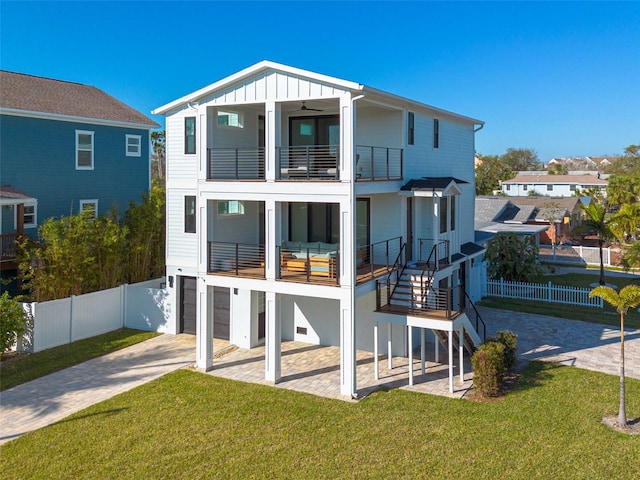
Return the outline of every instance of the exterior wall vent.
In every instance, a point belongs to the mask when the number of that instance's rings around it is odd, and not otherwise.
[[[305,335],[307,334],[307,329],[306,327],[302,327],[298,326],[296,329],[296,333],[298,334]]]

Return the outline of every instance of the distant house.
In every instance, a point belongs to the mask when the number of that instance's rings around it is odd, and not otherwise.
[[[509,232],[521,235],[531,235],[535,237],[537,243],[544,244],[560,244],[570,235],[571,229],[581,222],[584,215],[580,206],[584,201],[579,197],[495,197],[481,196],[476,199],[475,222],[476,242],[486,241],[496,234]]]
[[[150,164],[149,130],[160,126],[144,115],[95,87],[69,82],[0,70],[0,83],[2,87],[0,98],[0,202],[2,206],[0,221],[2,269],[16,268],[9,259],[13,251],[16,235],[25,233],[35,238],[38,226],[45,218],[65,216],[84,210],[92,210],[95,214],[108,211],[116,206],[122,214],[130,200],[137,200],[149,188]]]
[[[598,174],[588,175],[550,175],[543,173],[537,172],[535,173],[519,173],[514,179],[501,181],[501,189],[503,193],[508,196],[524,196],[531,195],[533,191],[538,195],[547,195],[557,197],[568,197],[575,196],[577,191],[583,192],[588,189],[593,189],[600,190],[605,197],[608,183],[606,180],[600,178]]]

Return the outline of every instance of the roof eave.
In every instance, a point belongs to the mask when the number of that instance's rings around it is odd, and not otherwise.
[[[155,122],[149,123],[131,122],[105,119],[99,118],[78,116],[45,112],[27,110],[3,107],[0,107],[0,114],[55,120],[73,122],[87,123],[112,126],[125,127],[130,127],[149,130],[154,128],[158,128],[161,126]]]

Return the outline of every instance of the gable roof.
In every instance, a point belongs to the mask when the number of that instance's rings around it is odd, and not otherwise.
[[[22,203],[30,202],[34,202],[37,200],[26,193],[22,191],[11,185],[0,185],[0,205],[12,205]]]
[[[588,185],[608,186],[607,180],[600,179],[595,175],[559,175],[531,174],[525,175],[519,174],[513,179],[502,181],[502,184],[565,184]]]
[[[10,114],[32,116],[43,114],[63,120],[72,117],[79,119],[87,119],[99,123],[132,124],[144,128],[156,128],[161,126],[136,110],[95,87],[77,83],[0,70],[0,112]]]
[[[512,197],[512,201],[517,205],[523,207],[526,205],[534,207],[536,210],[535,220],[539,222],[547,222],[551,218],[557,221],[562,219],[564,216],[569,215],[577,209],[582,202],[580,197],[550,197],[529,196],[525,197]]]
[[[166,114],[177,108],[199,100],[215,92],[220,91],[249,78],[268,71],[274,71],[292,75],[331,85],[359,94],[369,93],[392,101],[410,105],[414,108],[420,108],[430,110],[438,114],[456,119],[471,125],[484,125],[483,121],[461,115],[390,93],[363,85],[359,83],[309,71],[270,61],[263,60],[238,72],[157,108],[152,111],[153,114]]]

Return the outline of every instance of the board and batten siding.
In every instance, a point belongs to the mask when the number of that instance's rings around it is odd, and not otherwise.
[[[313,98],[335,98],[343,95],[346,91],[330,84],[311,80],[282,72],[277,72],[272,70],[255,75],[204,98],[200,102],[201,104],[214,105],[243,104],[271,101],[283,101]]]

